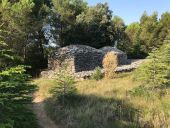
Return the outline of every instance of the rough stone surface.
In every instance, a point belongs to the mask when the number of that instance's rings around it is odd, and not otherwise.
[[[128,65],[124,65],[118,66],[115,70],[115,72],[128,72],[133,70],[139,67],[145,60],[146,59],[129,59],[128,62],[129,60],[129,64]]]
[[[118,73],[121,72],[129,72],[136,69],[145,61],[147,60],[143,59],[130,59],[128,60],[129,64],[127,65],[121,65],[117,67],[114,71]],[[94,72],[94,70],[92,71],[86,71],[75,73],[75,75],[77,78],[81,78],[85,79],[90,77]],[[102,73],[104,73],[104,71],[102,68]]]
[[[87,77],[91,75],[96,67],[101,67],[102,69],[102,64],[104,56],[108,53],[111,52],[118,56],[118,65],[123,65],[128,63],[127,56],[125,53],[120,50],[116,48],[107,46],[100,49],[96,49],[89,46],[83,45],[72,45],[61,48],[60,48],[53,52],[49,55],[48,66],[48,70],[46,71],[41,72],[41,76],[51,78],[61,67],[66,66],[68,71],[74,74],[76,74],[77,77]]]
[[[131,64],[126,65],[122,65],[117,67],[115,70],[115,72],[129,72],[136,69],[137,68],[145,61],[147,60],[143,59],[130,59],[127,61]],[[85,79],[90,77],[94,72],[94,70],[90,71],[85,71],[74,73],[74,74],[77,78],[81,78]],[[51,70],[48,70],[41,72],[41,76],[47,78],[53,78],[56,72],[57,71]],[[102,72],[104,73],[104,71],[102,68]]]
[[[87,71],[94,70],[97,66],[102,67],[102,60],[104,56],[104,53],[100,50],[88,46],[82,45],[72,45],[65,47],[61,48],[54,52],[49,56],[49,62],[48,67],[53,70],[58,69],[64,65],[66,65],[67,69],[72,72],[74,73],[76,72]]]

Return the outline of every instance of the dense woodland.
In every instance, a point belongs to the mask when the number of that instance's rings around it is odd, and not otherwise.
[[[140,86],[140,89],[147,89],[142,86],[148,84],[154,88],[159,87],[163,88],[169,86],[170,66],[170,48],[169,44],[170,38],[170,12],[164,12],[159,19],[157,12],[153,12],[153,14],[149,15],[145,11],[138,22],[136,22],[126,25],[121,17],[114,15],[114,10],[110,10],[107,3],[99,3],[95,6],[90,6],[82,0],[0,0],[0,128],[25,128],[29,128],[30,123],[33,124],[32,127],[36,127],[35,117],[34,116],[27,106],[32,101],[30,94],[36,90],[36,86],[29,83],[32,74],[33,78],[38,75],[41,70],[47,68],[48,53],[60,46],[61,47],[72,44],[77,44],[88,45],[96,48],[100,48],[107,45],[113,46],[116,40],[118,43],[118,48],[127,53],[129,58],[137,58],[139,59],[148,57],[152,58],[152,62],[149,62],[148,66],[144,67],[145,71],[141,71],[144,75],[137,77],[147,82]],[[134,90],[135,92],[139,90]]]

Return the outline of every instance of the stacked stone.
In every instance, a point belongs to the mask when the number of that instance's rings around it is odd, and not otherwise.
[[[118,64],[121,65],[127,64],[128,60],[127,61],[127,56],[125,53],[118,49],[114,47],[104,47],[100,49],[96,49],[89,46],[83,45],[72,45],[68,46],[60,48],[53,52],[49,55],[48,66],[48,70],[41,73],[41,76],[45,76],[45,77],[49,76],[51,79],[54,73],[58,71],[58,70],[64,66],[66,66],[68,71],[74,74],[79,78],[83,78],[91,76],[91,75],[96,67],[101,67],[102,69],[102,65],[103,59],[104,57],[107,53],[112,52],[118,56]]]
[[[53,53],[49,56],[49,62],[48,67],[53,70],[58,69],[64,65],[66,65],[68,69],[69,68],[71,72],[75,73],[76,72],[87,71],[94,70],[97,66],[102,67],[102,61],[104,54],[101,50],[98,50],[94,48],[88,46],[82,45],[71,45],[59,49]]]

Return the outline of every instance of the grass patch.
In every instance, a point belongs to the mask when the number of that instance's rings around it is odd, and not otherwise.
[[[170,102],[170,97],[167,95],[161,98],[154,96],[150,98],[139,96],[132,96],[129,92],[140,85],[139,83],[133,81],[133,78],[131,74],[126,73],[117,75],[114,79],[103,79],[98,81],[92,80],[79,81],[76,86],[78,91],[79,92],[75,95],[67,98],[65,106],[64,106],[48,93],[48,90],[54,86],[55,82],[52,80],[47,80],[41,79],[34,81],[39,85],[40,89],[39,91],[40,95],[46,97],[47,104],[46,105],[46,109],[50,117],[56,121],[56,123],[61,124],[65,128],[114,128],[112,127],[121,128],[133,128],[146,127],[151,128],[158,127],[161,125],[166,128],[170,124],[169,120],[170,116],[170,107],[169,100]]]

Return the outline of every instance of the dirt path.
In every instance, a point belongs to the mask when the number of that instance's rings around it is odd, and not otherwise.
[[[55,124],[55,122],[50,119],[47,115],[44,109],[44,101],[45,97],[44,99],[41,95],[35,94],[34,97],[33,106],[33,110],[36,115],[38,122],[39,126],[42,128],[61,128]]]

